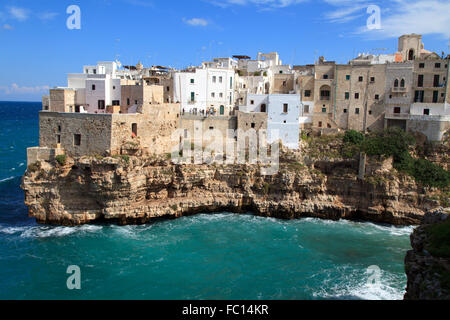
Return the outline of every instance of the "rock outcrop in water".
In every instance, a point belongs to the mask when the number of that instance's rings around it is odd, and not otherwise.
[[[281,162],[279,172],[272,176],[262,176],[258,165],[175,165],[162,158],[124,157],[120,158],[85,157],[69,160],[63,166],[57,162],[40,162],[29,167],[23,179],[22,187],[25,192],[25,202],[29,209],[29,215],[36,218],[38,223],[65,225],[75,225],[104,220],[121,224],[135,224],[146,223],[160,217],[171,218],[203,212],[229,211],[234,212],[253,212],[258,215],[289,219],[305,217],[314,217],[330,219],[358,219],[402,225],[419,224],[424,214],[428,209],[438,206],[435,202],[428,200],[412,178],[397,173],[392,168],[392,161],[369,161],[366,172],[368,176],[363,180],[358,179],[358,160],[309,160],[299,161],[294,157],[285,155]]]
[[[424,217],[422,225],[413,232],[410,237],[413,250],[408,251],[405,260],[405,270],[408,278],[405,296],[405,300],[450,300],[450,220],[447,213],[442,210],[428,212]]]

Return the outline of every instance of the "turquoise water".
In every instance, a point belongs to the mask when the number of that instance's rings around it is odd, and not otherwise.
[[[41,104],[0,103],[0,273],[0,299],[263,299],[401,299],[406,285],[403,261],[406,252],[410,247],[408,239],[413,227],[396,228],[391,226],[345,221],[335,222],[312,219],[286,221],[225,213],[193,216],[141,226],[88,225],[77,227],[60,227],[40,226],[27,216],[26,208],[23,204],[23,194],[19,187],[26,160],[25,147],[38,144],[37,113]],[[81,290],[68,290],[66,268],[71,265],[78,265],[81,270]],[[380,280],[377,285],[368,285],[367,267],[377,265],[381,269]]]

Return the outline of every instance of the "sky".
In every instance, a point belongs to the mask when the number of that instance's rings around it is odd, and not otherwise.
[[[342,64],[362,53],[393,53],[397,51],[398,36],[408,33],[422,34],[426,49],[439,53],[443,52],[450,53],[450,0],[255,0],[85,0],[79,1],[51,0],[1,0],[0,8],[0,101],[40,101],[42,95],[48,93],[49,88],[67,85],[67,73],[81,73],[83,65],[95,65],[97,61],[112,61],[117,59],[126,65],[142,62],[144,66],[159,65],[178,68],[199,64],[214,57],[226,57],[234,55],[247,55],[255,59],[258,52],[278,52],[284,64],[313,64],[319,55]],[[68,29],[67,22],[74,22],[73,11],[66,12],[72,4],[80,8],[80,29]]]

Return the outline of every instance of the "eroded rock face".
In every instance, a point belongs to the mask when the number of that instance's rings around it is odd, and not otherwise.
[[[358,163],[353,160],[339,161],[320,161],[309,167],[295,163],[282,164],[278,174],[271,176],[262,176],[258,165],[173,165],[169,161],[131,157],[127,160],[111,158],[96,159],[92,158],[70,159],[66,165],[44,162],[28,170],[23,179],[22,187],[25,192],[25,202],[29,209],[29,215],[41,223],[64,225],[76,225],[102,220],[123,224],[147,223],[153,219],[164,217],[173,218],[201,212],[215,212],[219,211],[244,212],[253,211],[256,215],[289,219],[305,217],[315,217],[331,219],[358,219],[402,225],[419,224],[425,212],[434,203],[429,203],[411,178],[393,175],[389,170],[380,170],[375,179],[357,180]]]
[[[444,285],[443,275],[450,274],[450,259],[441,257],[434,255],[427,250],[429,242],[429,235],[426,230],[430,226],[442,223],[448,219],[448,215],[442,210],[428,212],[424,217],[422,225],[416,229],[410,236],[411,244],[413,249],[407,252],[405,259],[405,269],[407,276],[407,287],[404,299],[407,300],[450,300],[450,292],[448,285]]]

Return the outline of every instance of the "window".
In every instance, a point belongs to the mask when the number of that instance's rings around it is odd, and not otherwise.
[[[327,79],[330,77],[326,74],[324,74],[323,77],[323,79]]]
[[[137,123],[132,123],[132,135],[133,137],[137,137]]]
[[[359,82],[363,82],[363,76],[359,76],[358,80]]]
[[[251,100],[250,103],[252,105],[254,105],[254,100]]]
[[[423,69],[424,67],[425,69],[425,63],[420,63],[419,66],[419,68]]]
[[[216,83],[216,76],[213,76],[212,78],[212,82],[215,83]]]
[[[305,105],[304,108],[304,112],[305,114],[309,114],[309,105]]]
[[[117,89],[115,88],[117,87],[113,86],[113,90]]]
[[[405,86],[405,79],[402,79],[400,85],[400,87],[404,88]]]
[[[349,92],[345,92],[345,100],[349,100],[350,94]]]
[[[191,92],[191,102],[194,102],[195,100],[195,92]]]
[[[288,113],[288,104],[283,104],[283,113]]]
[[[96,74],[97,73],[96,69],[93,69],[93,74]]]
[[[433,103],[437,103],[438,102],[439,92],[437,91],[433,91]]]
[[[351,79],[351,76],[350,75],[346,75],[346,79],[347,81]]]
[[[355,99],[359,99],[359,93],[355,93]]]
[[[81,135],[79,134],[74,134],[74,146],[80,146],[81,144]]]
[[[57,143],[60,144],[61,142],[61,135],[58,134],[57,137]]]
[[[435,63],[435,68],[441,68],[441,63]]]
[[[305,90],[305,92],[304,96],[307,97],[311,97],[311,90]]]
[[[374,83],[375,81],[375,77],[371,77],[370,80],[371,83]]]
[[[105,100],[98,100],[98,109],[105,109]]]
[[[214,128],[215,127],[211,126],[210,125],[209,130],[214,130]]]
[[[412,49],[410,49],[408,55],[408,60],[414,60],[414,50]]]
[[[286,87],[287,83],[286,81],[283,81],[283,87]]]
[[[418,102],[423,103],[424,101],[424,91],[422,90],[419,90],[415,91],[415,93],[414,102]]]
[[[222,98],[223,98],[223,93],[219,93],[219,97]]]
[[[355,114],[360,114],[360,109],[358,108],[355,109]]]
[[[194,79],[190,79],[190,83],[193,84],[195,83]]]
[[[394,107],[394,114],[400,114],[401,112],[401,108],[399,107]]]
[[[61,125],[58,125],[58,132],[61,132]]]
[[[233,79],[234,78],[230,77],[230,89],[232,89],[233,85]]]
[[[418,78],[418,82],[417,86],[419,87],[423,87],[424,75],[419,75]]]
[[[343,113],[347,113],[347,109],[343,109]]]
[[[322,108],[322,113],[326,113],[327,112],[327,108],[325,107],[326,108]]]
[[[223,79],[220,75],[219,79],[219,83],[222,83]]]
[[[322,123],[320,120],[318,123],[318,127],[321,128],[322,127]]]
[[[439,75],[434,75],[433,87],[439,87],[440,77]]]
[[[130,103],[130,98],[127,98],[127,104],[129,107]]]
[[[136,106],[138,104],[138,100],[135,100],[134,103]]]
[[[430,109],[424,109],[424,110],[423,114],[426,115],[430,115]]]
[[[167,92],[171,91],[170,90],[170,86],[167,86],[166,89]]]
[[[330,98],[330,91],[328,90],[321,90],[320,97],[321,95],[321,100],[329,100]]]
[[[251,128],[255,128],[255,123],[251,123]]]
[[[93,84],[91,87],[92,91],[96,90],[96,86]]]
[[[113,100],[112,103],[113,106],[119,106],[120,104],[120,100]]]
[[[279,74],[282,74],[284,72],[281,70],[280,69]]]
[[[266,104],[261,104],[260,112],[261,111],[262,112],[266,112],[267,109]]]
[[[372,110],[369,110],[369,115],[372,115]]]
[[[399,87],[399,81],[397,78],[394,82],[394,87],[397,88]]]
[[[377,93],[375,96],[375,100],[379,100],[379,95]]]
[[[213,98],[215,97],[215,93],[213,91],[211,94],[212,99]]]

